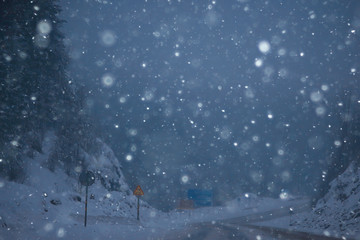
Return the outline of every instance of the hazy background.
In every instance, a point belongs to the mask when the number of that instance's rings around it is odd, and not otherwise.
[[[327,174],[343,144],[342,131],[344,117],[353,104],[357,104],[359,60],[360,4],[357,0],[301,1],[246,1],[140,1],[62,0],[62,19],[66,19],[63,29],[71,59],[69,76],[86,88],[88,109],[99,125],[99,131],[113,149],[121,162],[128,183],[135,188],[139,183],[145,192],[144,199],[154,206],[166,210],[176,207],[176,200],[186,197],[186,191],[190,188],[214,189],[216,204],[246,192],[252,192],[260,195],[277,197],[283,191],[296,195],[308,195],[315,196],[322,183],[328,181]]]

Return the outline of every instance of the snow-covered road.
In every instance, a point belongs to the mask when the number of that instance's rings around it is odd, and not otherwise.
[[[185,228],[169,231],[158,239],[175,240],[183,240],[187,239],[200,240],[212,240],[221,239],[225,240],[230,239],[249,239],[264,240],[287,239],[298,239],[321,240],[326,240],[341,239],[339,238],[304,232],[293,229],[277,227],[275,223],[271,226],[260,226],[263,221],[269,221],[283,217],[289,217],[289,207],[281,207],[279,208],[238,217],[214,221],[207,221],[189,224]],[[290,207],[297,213],[301,213],[310,209],[310,202],[300,202]]]
[[[186,240],[190,239],[195,240],[215,240],[219,239],[226,240],[235,239],[248,240],[252,239],[261,240],[272,240],[281,239],[302,240],[306,239],[311,240],[329,240],[342,239],[339,238],[292,230],[290,229],[252,225],[244,223],[244,217],[216,222],[209,222],[192,224],[183,229],[169,232],[160,238],[158,239],[175,240]]]

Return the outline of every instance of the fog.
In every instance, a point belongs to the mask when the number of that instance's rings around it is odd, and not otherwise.
[[[178,200],[186,198],[188,189],[206,189],[214,191],[214,204],[218,204],[247,192],[263,196],[279,197],[283,193],[291,195],[304,195],[316,198],[326,187],[328,182],[346,166],[348,159],[339,158],[344,152],[344,138],[352,110],[359,107],[358,95],[360,6],[358,1],[250,1],[246,0],[230,1],[143,1],[61,0],[60,4],[62,8],[60,18],[66,20],[61,29],[65,37],[65,44],[70,56],[68,74],[73,81],[86,89],[86,108],[95,120],[98,132],[112,148],[120,161],[126,180],[130,186],[141,185],[145,193],[144,198],[149,204],[162,210],[175,209]]]

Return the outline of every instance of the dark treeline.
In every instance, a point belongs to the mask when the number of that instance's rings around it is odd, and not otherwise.
[[[93,127],[85,111],[86,90],[75,85],[66,72],[69,59],[63,42],[64,37],[59,29],[62,23],[58,16],[61,10],[56,0],[42,1],[44,0],[24,1],[2,0],[0,4],[0,47],[1,51],[0,62],[0,156],[1,160],[0,171],[1,176],[13,180],[21,180],[24,176],[25,156],[32,157],[35,151],[42,152],[42,142],[47,131],[54,131],[57,137],[56,143],[50,154],[47,167],[52,170],[59,164],[64,166],[69,175],[75,165],[82,165],[81,150],[90,151],[95,143]]]

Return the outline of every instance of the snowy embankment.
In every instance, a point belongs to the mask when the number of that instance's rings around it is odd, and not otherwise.
[[[48,134],[43,144],[43,154],[38,154],[32,159],[27,159],[26,174],[25,181],[21,184],[0,179],[0,240],[15,239],[97,239],[101,237],[126,239],[130,236],[137,236],[141,239],[149,234],[136,219],[136,208],[137,200],[125,182],[118,162],[111,149],[99,141],[101,147],[100,152],[97,156],[92,156],[85,153],[88,169],[96,173],[96,182],[89,187],[88,210],[88,226],[84,228],[84,217],[85,187],[80,185],[77,174],[71,177],[65,174],[63,169],[58,168],[53,172],[46,168],[46,163],[56,138],[53,134]],[[162,213],[141,201],[141,215],[144,219],[153,218]],[[121,191],[113,191],[109,190],[116,183]]]
[[[141,201],[140,217],[141,221],[136,221],[136,200],[123,177],[119,163],[110,148],[99,141],[101,147],[99,152],[96,156],[84,153],[86,164],[90,170],[96,173],[96,181],[89,189],[88,212],[88,223],[85,229],[84,224],[84,215],[85,187],[80,185],[78,179],[79,172],[73,176],[66,175],[62,168],[56,168],[54,172],[46,168],[46,163],[56,138],[53,134],[48,134],[42,148],[43,154],[38,153],[31,159],[27,159],[26,174],[24,183],[17,183],[0,179],[0,240],[11,239],[142,239],[159,239],[169,231],[183,228],[192,223],[216,221],[257,214],[274,209],[282,207],[286,208],[296,203],[305,201],[300,199],[284,201],[279,199],[260,198],[252,194],[246,194],[226,203],[223,207],[209,207],[179,212],[175,211],[166,214],[152,208],[146,203]],[[120,190],[118,191],[109,191],[115,184]]]
[[[46,163],[56,138],[53,134],[49,134],[43,144],[43,154],[38,153],[33,159],[27,159],[26,176],[23,183],[17,183],[0,179],[0,240],[7,239],[136,239],[159,239],[172,229],[181,229],[190,224],[202,222],[210,222],[225,221],[236,217],[238,223],[263,225],[336,236],[359,236],[360,194],[360,170],[352,165],[344,173],[331,183],[331,188],[328,194],[319,201],[315,209],[310,213],[308,199],[302,198],[275,199],[258,197],[252,194],[245,194],[221,206],[171,212],[166,214],[152,208],[146,203],[141,201],[141,221],[136,221],[136,206],[137,200],[132,194],[122,175],[120,166],[111,149],[99,141],[101,147],[99,152],[96,156],[83,153],[89,170],[96,173],[96,181],[89,189],[88,212],[88,226],[84,228],[84,214],[85,188],[78,183],[78,173],[71,177],[66,174],[62,168],[58,168],[53,172],[46,168]],[[111,190],[116,184],[118,191]]]
[[[46,168],[46,163],[56,141],[54,134],[49,133],[42,146],[43,154],[38,153],[32,158],[27,158],[26,175],[23,183],[16,183],[0,179],[0,240],[11,239],[128,239],[157,239],[173,229],[181,229],[192,223],[216,221],[257,214],[256,218],[261,217],[262,213],[273,209],[286,208],[295,204],[302,204],[305,199],[289,199],[285,201],[280,199],[260,198],[252,194],[246,194],[231,201],[227,202],[225,206],[203,208],[185,211],[174,211],[166,214],[152,208],[146,203],[141,201],[140,215],[141,221],[136,221],[136,207],[137,199],[133,195],[123,177],[120,166],[111,149],[99,140],[100,149],[98,154],[92,155],[82,152],[89,170],[93,171],[96,175],[96,181],[89,189],[87,228],[84,227],[85,195],[85,187],[80,185],[78,180],[79,170],[72,176],[67,175],[61,167],[56,168],[53,172]],[[110,191],[115,185],[118,191]]]
[[[360,237],[360,169],[353,164],[351,164],[346,170],[346,171],[330,183],[330,190],[323,198],[319,200],[316,206],[311,213],[303,214],[299,215],[294,221],[295,228],[298,228],[316,231],[322,230],[324,234],[335,236],[353,236]]]
[[[329,192],[321,199],[317,203],[315,207],[312,211],[298,212],[296,207],[293,209],[293,213],[290,215],[268,221],[261,222],[256,225],[288,229],[303,232],[309,232],[321,235],[338,237],[345,239],[351,238],[360,239],[360,169],[351,164],[344,173],[331,182]]]

